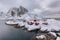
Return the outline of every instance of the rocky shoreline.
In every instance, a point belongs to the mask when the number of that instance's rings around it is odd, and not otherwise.
[[[16,25],[14,25],[14,28],[21,29],[27,32],[35,32],[36,34],[34,34],[34,37],[32,37],[32,40],[56,40],[57,39],[57,37],[59,37],[60,36],[60,34],[57,33],[60,33],[60,30],[58,30],[59,28],[55,30],[51,30],[51,29],[49,30],[49,28],[50,26],[48,26],[49,24],[43,23],[44,25],[42,27],[46,26],[45,27],[48,27],[47,30],[46,29],[45,30],[43,29],[42,31],[41,28],[39,28],[39,26],[36,25],[34,26],[33,24],[32,27],[30,26],[29,25],[26,27],[25,24],[24,24],[25,22],[21,22],[21,23],[19,22],[19,24]],[[42,35],[41,33],[43,33],[43,35],[45,35],[46,38],[41,39],[39,38],[39,39],[36,38],[36,36]],[[53,19],[51,19],[52,21],[48,20],[51,23],[52,22],[54,26],[51,26],[54,27],[55,25],[53,21],[58,22],[59,22]],[[58,36],[54,37],[54,35],[49,34],[51,32],[55,33]],[[29,30],[29,27],[33,28],[33,29]],[[35,27],[38,27],[38,28],[35,28]],[[56,26],[57,27],[58,25]],[[40,33],[40,34],[37,34]],[[41,24],[40,25],[41,26]],[[20,26],[20,25],[22,25]],[[40,22],[41,23],[41,22]],[[26,24],[27,25],[27,24]],[[29,26],[29,27],[28,27]],[[43,30],[44,30],[44,31]],[[49,31],[48,30],[49,30]],[[58,31],[57,31],[58,30]]]

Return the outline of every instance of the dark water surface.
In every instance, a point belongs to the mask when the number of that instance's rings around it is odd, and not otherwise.
[[[0,20],[0,40],[31,40],[31,39],[34,34],[34,32],[26,32],[23,30],[14,28],[13,26],[6,25],[4,20]]]

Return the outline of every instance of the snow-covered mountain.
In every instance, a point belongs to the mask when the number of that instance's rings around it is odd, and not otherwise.
[[[21,6],[18,8],[16,7],[10,8],[8,12],[7,11],[7,15],[12,16],[19,16],[28,12],[29,11],[25,8]]]
[[[7,13],[1,12],[0,13],[0,19],[6,19],[12,17],[21,17],[19,16],[25,14],[29,11],[27,9],[21,6],[17,8],[17,7],[10,8]]]

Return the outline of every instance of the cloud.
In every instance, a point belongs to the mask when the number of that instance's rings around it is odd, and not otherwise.
[[[6,12],[7,10],[15,5],[14,1],[15,2],[16,1],[10,0],[0,0],[0,10]]]
[[[31,10],[36,7],[35,2],[34,4],[34,0],[0,0],[0,5],[1,3],[0,7],[1,5],[0,9],[4,11],[5,11],[12,7],[17,7],[21,5],[28,9],[29,10]]]
[[[42,11],[43,15],[48,15],[57,13],[58,15],[60,12],[60,0],[35,0],[38,5],[40,8],[41,10],[42,8],[43,13]]]

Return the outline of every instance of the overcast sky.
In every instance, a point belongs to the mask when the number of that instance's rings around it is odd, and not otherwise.
[[[27,9],[31,9],[35,7],[36,7],[35,2],[34,0],[0,0],[0,11],[5,11],[10,8],[13,7],[17,7],[21,5],[27,8]]]
[[[60,9],[60,0],[0,0],[0,11],[4,11],[5,12],[9,9],[13,7],[17,7],[21,5],[28,9],[28,10],[32,10],[38,8],[43,8],[45,10],[50,10],[50,12],[52,8],[53,10],[52,11],[59,11]],[[57,9],[58,10],[56,10],[56,9]]]

